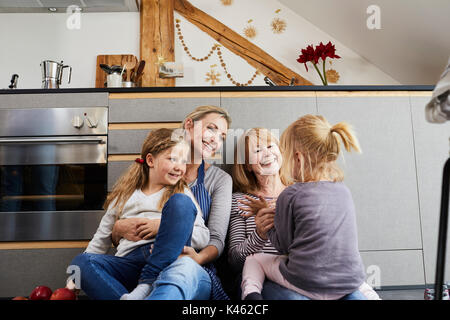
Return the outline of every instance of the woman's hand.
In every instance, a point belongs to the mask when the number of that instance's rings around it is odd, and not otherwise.
[[[142,239],[147,240],[152,238],[156,236],[158,232],[160,225],[161,220],[159,219],[145,219],[145,218],[142,220],[146,220],[141,223],[137,224],[136,232],[136,236]]]
[[[249,196],[245,195],[243,196],[249,201],[242,200],[238,200],[238,202],[246,206],[243,207],[239,206],[239,208],[243,211],[248,212],[240,215],[244,217],[249,217],[257,214],[258,211],[264,208],[273,208],[275,207],[276,199],[275,199],[268,201],[265,200],[264,197],[259,196],[259,199],[255,199]]]
[[[115,246],[117,246],[121,238],[136,242],[144,239],[148,239],[156,235],[158,231],[159,227],[160,219],[135,218],[119,219],[114,225],[112,232],[112,240]]]
[[[199,253],[196,252],[195,249],[189,246],[185,246],[183,249],[182,253],[180,254],[178,258],[180,258],[186,256],[190,257],[191,258],[199,264],[201,265],[202,264],[202,260],[199,254]]]
[[[263,208],[258,211],[255,217],[256,231],[257,233],[262,239],[266,240],[268,239],[267,232],[274,226],[274,222],[275,208],[267,207],[268,208]]]

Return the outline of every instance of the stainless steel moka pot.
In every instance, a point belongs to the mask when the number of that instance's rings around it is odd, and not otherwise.
[[[40,66],[42,71],[42,88],[48,89],[55,88],[59,88],[62,82],[63,70],[65,68],[69,68],[68,83],[70,83],[71,79],[72,67],[67,65],[63,65],[63,61],[57,62],[49,60],[46,60],[41,62]]]

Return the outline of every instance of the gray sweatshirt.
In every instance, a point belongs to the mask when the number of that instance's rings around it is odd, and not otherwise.
[[[365,279],[364,267],[358,249],[357,231],[354,204],[349,189],[341,182],[319,181],[321,182],[297,183],[287,188],[279,195],[276,205],[276,211],[273,228],[269,231],[269,238],[277,250],[283,254],[287,254],[288,258],[285,262],[280,264],[280,272],[290,283],[303,290],[320,295],[344,295],[356,291]]]
[[[127,201],[124,207],[121,219],[134,217],[154,219],[161,219],[161,210],[158,209],[159,202],[166,188],[160,189],[160,191],[148,196],[144,194],[141,190],[136,190]],[[112,241],[111,237],[112,231],[117,215],[116,208],[110,207],[104,215],[96,232],[86,249],[85,252],[90,253],[94,253],[105,254],[112,245]],[[192,199],[197,209],[197,215],[195,221],[191,240],[191,244],[194,249],[201,250],[209,243],[209,230],[205,225],[202,217],[202,213],[191,191],[187,188],[183,191]],[[142,240],[135,242],[122,238],[117,248],[116,256],[125,256],[133,250],[138,247],[148,243],[154,242],[155,238],[147,240]]]

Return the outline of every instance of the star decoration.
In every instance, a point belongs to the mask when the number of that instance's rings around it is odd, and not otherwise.
[[[245,28],[244,29],[244,35],[248,38],[252,39],[253,38],[257,35],[257,31],[256,31],[255,27],[249,25]]]
[[[284,32],[286,29],[287,24],[285,20],[278,18],[274,18],[271,23],[271,25],[273,33],[279,34]]]
[[[340,78],[340,77],[339,73],[335,70],[334,69],[330,69],[326,71],[326,75],[328,82],[333,83],[337,83]]]
[[[218,82],[220,82],[220,76],[221,74],[212,69],[211,70],[211,71],[206,73],[206,78],[205,80],[209,82],[210,80],[211,84],[211,85],[215,85]]]

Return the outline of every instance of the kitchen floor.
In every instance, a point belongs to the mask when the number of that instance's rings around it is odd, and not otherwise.
[[[378,295],[379,295],[382,300],[424,300],[424,289],[397,289],[395,290],[377,290]],[[89,300],[86,295],[81,294],[78,298],[81,300]],[[12,298],[0,297],[0,300],[8,300]]]
[[[382,300],[424,300],[424,289],[403,289],[401,290],[381,290],[377,291],[378,294]]]
[[[397,289],[395,290],[381,290],[377,291],[378,294],[382,300],[424,300],[424,289]],[[80,299],[84,300],[85,299],[89,299],[85,296],[81,296]]]

